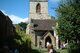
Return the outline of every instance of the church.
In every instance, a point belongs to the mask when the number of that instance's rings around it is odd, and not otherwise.
[[[56,26],[56,22],[54,18],[55,17],[49,16],[48,11],[48,0],[30,0],[30,5],[29,18],[29,24],[27,26],[26,30],[26,34],[30,34],[31,36],[31,38],[32,44],[36,46],[37,47],[47,48],[46,47],[46,43],[49,42],[53,45],[53,47],[57,48],[58,50],[58,35],[56,33],[56,29],[55,31]]]

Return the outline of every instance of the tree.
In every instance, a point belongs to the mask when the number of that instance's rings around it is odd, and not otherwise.
[[[21,25],[19,26],[23,28],[23,30],[26,30],[27,24],[22,22],[18,24]]]
[[[23,53],[27,53],[25,52],[30,53],[31,47],[31,39],[30,35],[26,34],[25,31],[20,30],[16,29],[17,35],[18,36],[14,39],[17,44],[17,48],[19,48],[19,52]]]
[[[64,1],[62,0],[62,2],[57,10],[58,14],[58,18],[59,16],[58,21],[58,33],[60,37],[62,40],[66,40],[66,39],[70,41],[68,42],[75,42],[80,41],[80,34],[79,36],[80,32],[80,9],[79,11],[80,7],[80,1],[78,0],[66,0]]]
[[[58,28],[57,29],[60,39],[64,41],[67,40],[68,40],[69,45],[68,43],[69,47],[68,48],[69,53],[80,53],[79,51],[80,49],[80,0],[61,0],[61,4],[60,5],[58,9],[57,7],[58,17],[59,17],[58,20]]]

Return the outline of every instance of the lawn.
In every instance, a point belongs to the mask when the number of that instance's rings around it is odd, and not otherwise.
[[[61,53],[68,53],[67,50],[68,49],[64,49],[59,52]]]
[[[32,49],[31,51],[33,52],[30,53],[42,53],[40,51],[36,49]]]
[[[58,53],[68,53],[67,49],[60,49],[56,50],[57,52]]]
[[[43,48],[39,48],[39,47],[32,46],[32,51],[31,49],[32,53],[48,53],[47,49]],[[67,50],[68,49],[55,49],[56,53],[68,53]]]

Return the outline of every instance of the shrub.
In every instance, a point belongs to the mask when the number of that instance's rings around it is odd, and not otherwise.
[[[68,48],[68,53],[80,53],[79,49],[80,51],[80,45],[76,43],[71,43],[69,44],[67,50]]]

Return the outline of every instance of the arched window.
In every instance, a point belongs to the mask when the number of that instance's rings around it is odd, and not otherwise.
[[[41,13],[41,6],[39,2],[36,6],[36,13]]]

